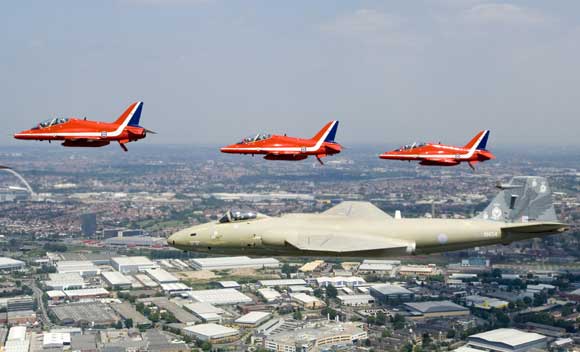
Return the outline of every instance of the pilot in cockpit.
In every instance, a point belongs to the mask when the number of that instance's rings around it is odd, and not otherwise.
[[[249,220],[257,218],[258,213],[256,212],[251,211],[229,210],[217,221],[220,223],[227,223],[231,222]]]

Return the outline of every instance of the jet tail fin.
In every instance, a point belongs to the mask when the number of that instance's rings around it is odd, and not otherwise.
[[[321,139],[325,142],[329,142],[334,143],[339,123],[339,121],[334,120],[327,123],[312,139],[318,141],[322,140]]]
[[[485,130],[481,131],[467,143],[464,147],[464,148],[468,149],[481,150],[486,150],[486,147],[488,139],[490,132],[489,130]]]
[[[139,126],[139,125],[143,103],[139,101],[132,104],[122,113],[114,123],[114,124],[118,125],[133,126]]]
[[[516,176],[511,179],[509,183],[496,185],[500,190],[491,203],[475,218],[490,220],[509,222],[550,221],[558,221],[553,204],[552,196],[549,184],[546,178],[537,176]]]

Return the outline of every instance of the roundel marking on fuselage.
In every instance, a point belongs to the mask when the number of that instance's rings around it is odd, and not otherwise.
[[[439,243],[439,244],[443,245],[447,243],[448,242],[448,238],[447,234],[443,233],[439,233],[441,234],[438,234],[437,239]]]

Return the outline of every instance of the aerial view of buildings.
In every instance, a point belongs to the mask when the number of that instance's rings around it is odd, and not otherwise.
[[[580,16],[580,1],[452,0],[407,1],[113,0],[91,1],[0,1],[0,352],[580,352]]]

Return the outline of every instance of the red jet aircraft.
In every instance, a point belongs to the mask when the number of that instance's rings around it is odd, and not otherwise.
[[[55,118],[44,121],[31,129],[14,134],[14,138],[18,139],[35,140],[48,140],[49,142],[53,140],[63,140],[62,145],[66,147],[100,147],[108,145],[112,141],[117,141],[123,150],[127,151],[125,144],[145,138],[147,133],[156,133],[139,126],[143,102],[135,102],[129,106],[119,118],[115,122],[111,123],[92,121],[84,119],[72,118]]]
[[[379,156],[382,159],[405,160],[409,161],[414,160],[419,160],[421,165],[438,166],[454,166],[466,161],[473,170],[475,163],[485,161],[496,157],[485,148],[489,137],[489,130],[480,131],[480,132],[468,143],[462,147],[451,146],[431,143],[425,143],[406,145],[398,149],[384,153]]]
[[[283,135],[257,134],[256,136],[245,138],[239,143],[227,146],[220,149],[222,153],[243,154],[265,154],[264,159],[271,160],[288,160],[292,161],[305,159],[311,155],[316,156],[317,160],[322,164],[321,158],[326,156],[340,153],[342,146],[334,141],[338,127],[339,121],[330,121],[311,139],[294,138]]]

